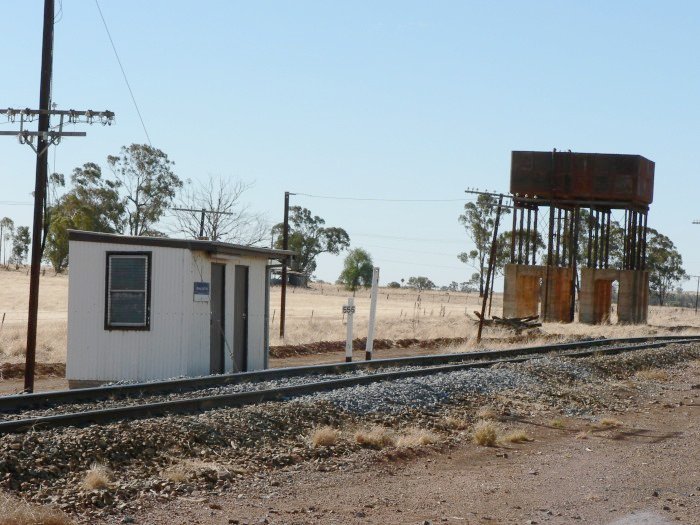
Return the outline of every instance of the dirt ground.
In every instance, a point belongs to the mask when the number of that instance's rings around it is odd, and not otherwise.
[[[64,390],[68,389],[68,381],[62,377],[44,377],[35,379],[35,392],[42,392],[58,390]],[[0,381],[0,395],[9,395],[22,393],[24,386],[24,379],[9,379]]]
[[[276,524],[336,523],[417,524],[536,523],[559,524],[584,523],[619,525],[685,523],[700,524],[700,362],[696,362],[663,385],[660,395],[645,393],[630,399],[628,411],[613,416],[623,425],[606,430],[592,429],[588,421],[565,419],[563,429],[535,419],[521,421],[534,441],[522,444],[485,448],[467,442],[450,449],[433,449],[412,459],[390,460],[378,453],[373,460],[359,461],[350,469],[322,473],[310,466],[296,472],[282,471],[275,474],[266,490],[250,490],[215,498],[191,497],[145,509],[143,515],[135,517],[135,523],[160,524]]]

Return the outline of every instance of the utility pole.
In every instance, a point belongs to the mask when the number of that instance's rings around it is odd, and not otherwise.
[[[477,343],[480,343],[481,339],[484,320],[486,313],[486,306],[489,295],[489,284],[492,276],[492,272],[495,272],[496,255],[497,247],[497,238],[501,212],[504,195],[500,194],[498,205],[496,212],[496,216],[494,224],[492,241],[491,246],[486,280],[487,284],[482,301],[481,315],[479,319],[479,324],[477,336]]]
[[[511,209],[512,206],[503,204],[503,199],[509,197],[502,193],[492,192],[488,190],[484,191],[473,188],[468,188],[464,193],[476,195],[483,195],[500,198],[497,210],[497,217],[494,226],[494,237],[492,243],[492,251],[496,241],[496,237],[499,226],[500,216],[501,210],[506,209]],[[496,272],[495,267],[491,269],[491,258],[487,272],[486,287],[484,295],[484,302],[486,297],[489,297],[488,315],[491,316],[491,310],[495,277]],[[481,332],[483,321],[480,321],[477,343],[481,338]],[[485,312],[485,303],[481,313],[483,319]],[[515,212],[512,220],[515,220]],[[493,263],[495,266],[495,258]]]
[[[20,131],[1,131],[0,135],[13,135],[18,137],[20,143],[30,145],[36,154],[36,164],[30,281],[24,386],[25,393],[33,393],[34,383],[40,268],[42,256],[44,217],[46,202],[46,194],[48,163],[48,149],[50,145],[57,145],[63,136],[86,136],[85,132],[63,132],[64,117],[68,117],[69,123],[79,123],[84,116],[87,123],[92,123],[97,116],[103,124],[111,124],[114,118],[113,112],[76,111],[74,110],[62,111],[51,109],[51,88],[53,57],[54,15],[54,0],[45,0],[44,5],[40,89],[39,110],[0,109],[0,115],[5,114],[10,122],[14,122],[20,116]],[[60,116],[59,132],[50,131],[50,119],[52,115]],[[24,128],[25,123],[32,122],[38,115],[38,127],[36,132],[29,131]],[[32,143],[36,136],[36,148]]]
[[[223,215],[227,215],[231,216],[235,213],[215,210],[207,210],[204,208],[198,209],[176,208],[170,208],[174,211],[197,213],[201,213],[200,220],[199,239],[203,239],[204,235],[205,215],[208,214]]]
[[[280,326],[279,337],[284,339],[285,333],[286,305],[287,273],[288,257],[285,256],[282,263],[281,285]],[[283,249],[288,250],[289,226],[289,202],[290,192],[286,191],[285,190],[284,199],[283,239]]]

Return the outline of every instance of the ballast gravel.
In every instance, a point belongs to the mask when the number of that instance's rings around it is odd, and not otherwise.
[[[308,438],[315,427],[326,425],[346,429],[378,424],[397,430],[415,426],[438,432],[446,443],[459,437],[444,424],[445,417],[455,413],[473,423],[477,409],[486,404],[496,407],[502,415],[561,414],[593,418],[602,412],[626,411],[628,393],[620,388],[638,388],[657,396],[663,393],[663,383],[630,381],[637,370],[660,367],[670,369],[700,358],[700,344],[687,344],[607,356],[574,359],[546,357],[519,363],[377,383],[306,396],[289,401],[214,410],[194,415],[178,415],[78,428],[34,430],[24,434],[7,435],[0,438],[0,489],[36,503],[56,505],[86,524],[107,516],[127,516],[150,500],[163,501],[179,497],[230,492],[239,484],[264,487],[270,470],[295,467],[307,462],[321,470],[348,468],[356,454],[370,454],[349,438],[329,447],[314,447]],[[86,473],[95,462],[109,467],[114,473],[108,488],[91,490],[81,485]],[[187,466],[179,480],[167,475],[170,468]]]
[[[399,412],[404,405],[422,408],[433,406],[459,393],[473,393],[482,391],[485,395],[504,388],[522,388],[527,386],[521,382],[531,382],[533,378],[516,373],[508,374],[506,365],[497,365],[489,369],[477,369],[437,374],[429,376],[395,380],[391,383],[386,382],[342,388],[327,394],[318,394],[318,399],[326,399],[347,410],[357,412],[375,409],[384,412]],[[285,377],[261,381],[252,381],[190,390],[181,392],[146,394],[131,397],[62,404],[50,407],[18,411],[0,411],[0,421],[18,420],[97,410],[198,398],[289,387],[339,379],[368,376],[388,372],[408,371],[433,368],[429,366],[391,366],[378,368],[356,369],[348,372],[317,374],[306,376]],[[533,360],[546,362],[548,367],[560,366],[559,374],[565,375],[575,370],[580,375],[582,371],[573,367],[569,362],[540,356],[533,356]],[[594,349],[599,351],[610,347],[602,344]],[[629,343],[613,345],[617,347],[634,345]],[[505,371],[494,375],[496,369]],[[396,395],[389,395],[385,392],[396,392]],[[124,381],[113,385],[128,384]],[[433,365],[437,367],[446,365]]]
[[[418,409],[428,409],[446,402],[455,397],[477,393],[483,395],[508,389],[530,389],[533,385],[532,378],[519,372],[508,365],[498,365],[489,369],[473,369],[443,373],[429,376],[415,377],[365,385],[354,386],[315,394],[299,398],[299,402],[327,401],[341,409],[354,413],[373,412],[397,414],[409,408]],[[548,359],[544,358],[536,360],[546,366]]]

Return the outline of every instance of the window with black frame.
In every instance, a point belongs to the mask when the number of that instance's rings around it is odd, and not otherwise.
[[[139,252],[119,253],[109,252],[107,256],[106,295],[105,329],[140,330],[148,330],[150,326],[150,282],[151,252]]]

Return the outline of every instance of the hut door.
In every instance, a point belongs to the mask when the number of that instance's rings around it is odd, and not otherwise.
[[[248,278],[249,270],[248,266],[236,265],[235,270],[234,328],[234,343],[233,347],[234,359],[234,368],[238,371],[247,371],[248,340],[248,291],[249,285]]]
[[[210,373],[215,374],[224,373],[225,361],[224,357],[225,333],[225,265],[216,263],[211,263],[211,289],[210,306],[211,310],[210,325]]]

